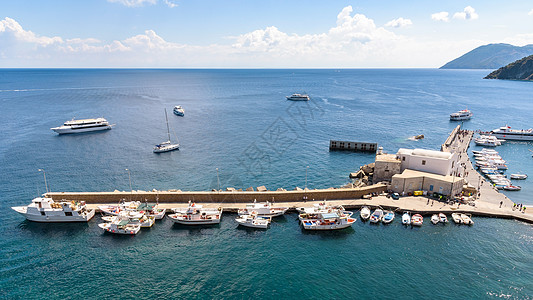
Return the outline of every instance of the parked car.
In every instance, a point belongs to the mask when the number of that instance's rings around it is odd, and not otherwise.
[[[401,197],[400,196],[398,193],[392,193],[391,195],[392,199],[397,200]]]

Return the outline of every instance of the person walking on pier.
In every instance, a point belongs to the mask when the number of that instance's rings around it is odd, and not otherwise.
[[[501,208],[503,203],[503,201],[500,201],[500,205],[499,208]]]

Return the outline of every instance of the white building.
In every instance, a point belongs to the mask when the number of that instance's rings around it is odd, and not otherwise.
[[[436,174],[445,176],[447,175],[452,176],[454,171],[458,169],[457,163],[458,159],[457,154],[453,153],[430,150],[422,149],[409,149],[399,148],[397,155],[401,162],[401,168],[400,173],[407,169],[414,170]]]

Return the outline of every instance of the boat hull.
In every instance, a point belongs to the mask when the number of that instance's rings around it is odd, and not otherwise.
[[[315,220],[303,220],[302,223],[304,229],[307,230],[338,230],[350,227],[355,221],[355,220],[351,221],[347,221],[346,223],[335,224],[327,225],[321,225]]]
[[[153,152],[156,153],[160,153],[172,151],[177,150],[179,150],[179,144],[175,144],[164,147],[158,148],[154,148]]]
[[[61,135],[62,134],[69,134],[80,133],[98,131],[108,130],[112,129],[112,125],[105,125],[107,126],[103,126],[84,128],[75,129],[69,128],[60,128],[62,127],[51,128],[53,131]]]
[[[48,223],[60,223],[83,222],[88,222],[93,218],[95,214],[95,209],[87,211],[87,214],[79,216],[65,216],[62,211],[58,211],[58,215],[45,215],[28,213],[25,209],[27,207],[21,206],[23,207],[12,207],[12,209],[24,216],[27,220],[35,222]]]

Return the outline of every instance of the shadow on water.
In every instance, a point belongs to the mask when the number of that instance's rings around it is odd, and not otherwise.
[[[56,236],[75,236],[83,233],[89,229],[89,225],[87,222],[71,223],[47,223],[33,222],[28,220],[24,220],[16,226],[23,231],[27,231],[40,236],[47,236],[51,237]]]
[[[355,229],[352,227],[350,227],[338,230],[305,230],[303,226],[300,225],[301,233],[308,236],[318,236],[325,239],[336,239],[345,238],[356,233]]]

